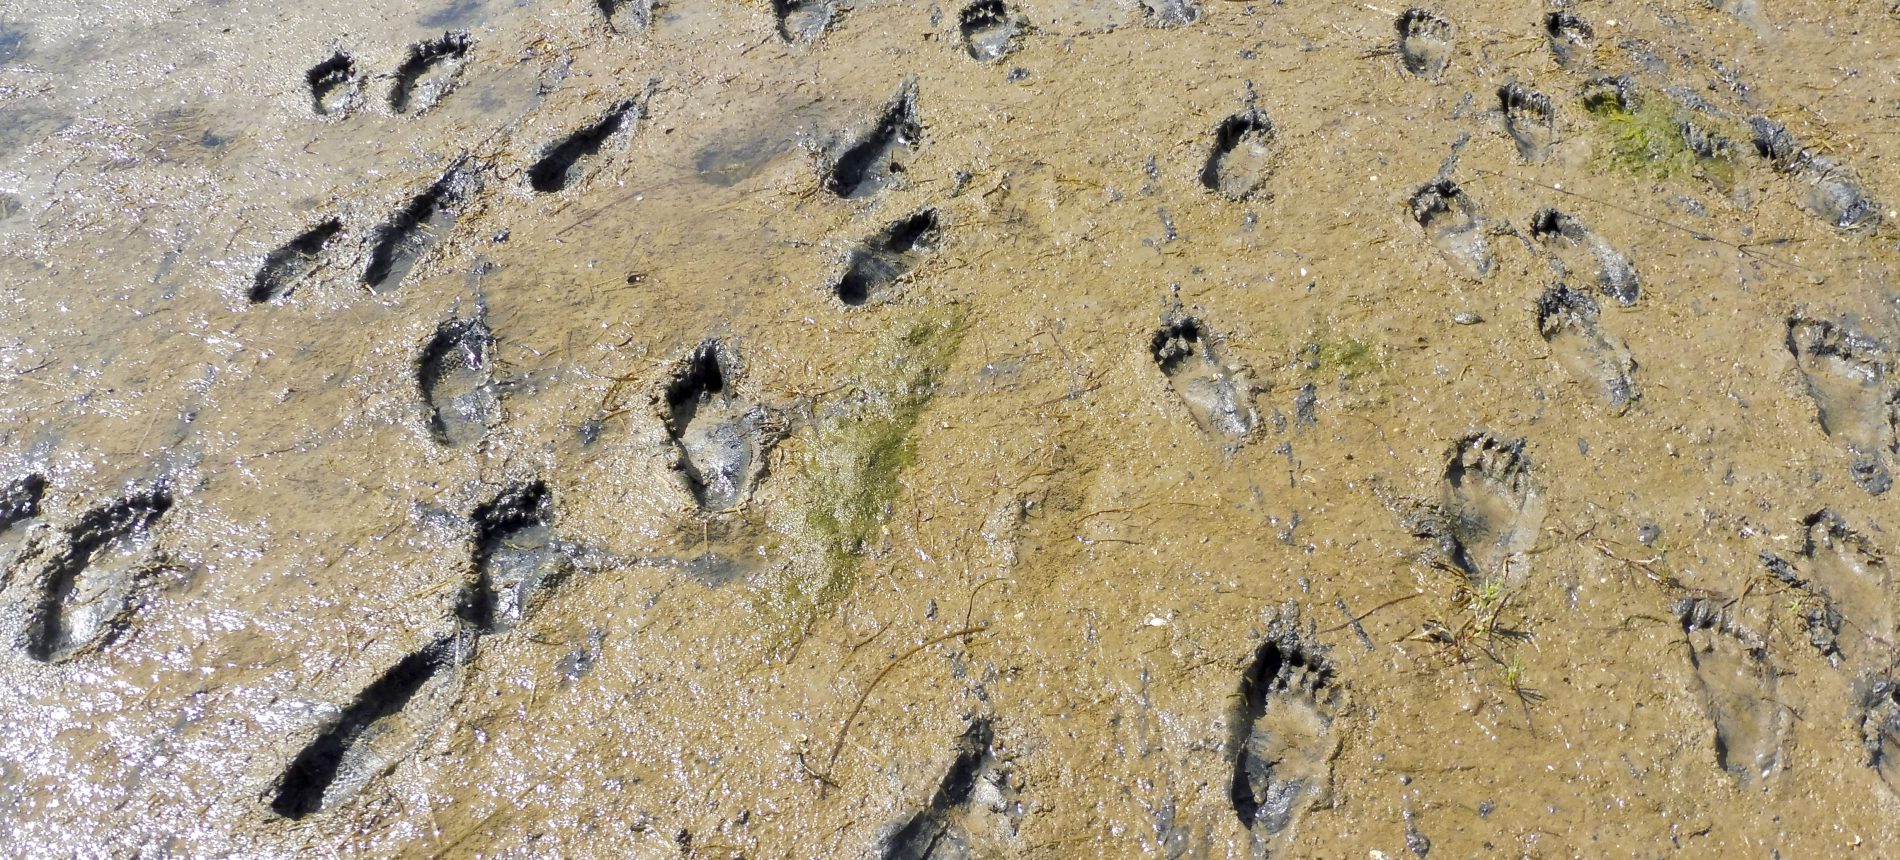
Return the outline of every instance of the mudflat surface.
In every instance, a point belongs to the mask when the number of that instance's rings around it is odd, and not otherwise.
[[[1440,3],[1429,8],[1232,2],[678,3],[506,0],[101,4],[55,0],[0,7],[0,845],[8,856],[959,857],[1883,857],[1900,844],[1900,704],[1894,679],[1900,317],[1894,146],[1900,14],[1883,3]]]

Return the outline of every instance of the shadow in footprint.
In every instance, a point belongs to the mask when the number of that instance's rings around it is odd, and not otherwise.
[[[1151,356],[1196,423],[1205,431],[1224,438],[1232,444],[1239,444],[1258,426],[1260,419],[1253,405],[1254,388],[1250,371],[1243,363],[1227,354],[1225,347],[1194,317],[1173,313],[1166,317],[1150,341]]]
[[[1599,307],[1589,294],[1558,283],[1539,298],[1537,319],[1539,331],[1560,364],[1581,381],[1595,389],[1598,396],[1616,414],[1623,414],[1638,395],[1632,376],[1636,365],[1627,348],[1601,325]]]
[[[1273,170],[1276,153],[1276,136],[1272,123],[1261,111],[1251,108],[1228,117],[1215,130],[1213,147],[1201,174],[1202,186],[1234,200],[1270,197],[1263,189]]]
[[[362,104],[360,78],[356,71],[352,57],[347,53],[338,51],[306,72],[306,80],[311,94],[313,111],[320,117],[344,118]]]
[[[1003,0],[977,0],[964,8],[959,15],[959,32],[965,51],[972,59],[986,63],[996,62],[1016,49],[1025,26]]]
[[[428,424],[432,436],[438,444],[448,447],[461,447],[480,441],[501,416],[499,398],[490,379],[491,361],[494,339],[485,322],[478,318],[452,320],[442,323],[421,352],[417,368],[418,386],[429,415]]]
[[[823,180],[824,187],[834,195],[848,199],[865,197],[880,191],[906,170],[898,159],[900,154],[913,150],[921,142],[922,128],[918,111],[915,79],[906,81],[880,115],[875,125],[840,153],[825,173]]]
[[[256,275],[248,295],[251,303],[258,304],[276,301],[288,295],[306,278],[327,264],[326,252],[331,242],[342,230],[341,220],[332,218],[311,227],[268,255]]]
[[[542,154],[527,170],[530,187],[537,192],[548,193],[562,190],[590,175],[593,163],[605,150],[623,148],[631,138],[644,112],[644,99],[630,98],[617,103],[593,122],[547,145]]]
[[[473,558],[475,577],[462,601],[457,615],[484,633],[509,630],[530,617],[574,570],[572,556],[554,534],[552,497],[545,483],[537,480],[508,487],[473,512],[472,521],[475,532]]]
[[[38,568],[31,579],[36,597],[29,609],[20,647],[29,657],[42,662],[59,662],[104,645],[117,636],[150,577],[160,569],[152,530],[174,503],[169,490],[161,487],[128,495],[85,512],[76,523],[61,532],[43,552]]]
[[[761,404],[741,399],[732,388],[737,363],[727,347],[716,339],[701,343],[681,362],[663,391],[665,426],[680,456],[676,464],[700,508],[707,511],[726,511],[738,506],[764,471],[767,453],[777,436],[768,410]]]
[[[889,288],[908,272],[920,256],[934,247],[940,238],[938,218],[935,209],[924,209],[916,214],[892,224],[877,234],[862,241],[850,252],[844,274],[834,288],[835,295],[846,306],[861,306],[871,301],[884,299]]]
[[[1529,574],[1528,552],[1536,543],[1545,511],[1543,496],[1533,481],[1531,461],[1522,438],[1504,440],[1482,432],[1461,439],[1450,452],[1443,482],[1442,498],[1452,559],[1475,582],[1501,582],[1511,586],[1521,585]]]
[[[422,257],[452,229],[464,205],[480,186],[479,172],[466,163],[458,163],[426,190],[412,199],[388,221],[376,228],[362,282],[373,292],[382,293],[396,289]]]
[[[271,810],[284,818],[299,819],[334,807],[413,752],[448,711],[460,689],[461,668],[473,654],[473,637],[465,631],[438,639],[399,661],[343,708],[290,763],[276,785]]]
[[[1395,25],[1398,34],[1397,51],[1403,69],[1411,74],[1433,79],[1438,78],[1448,65],[1453,51],[1454,29],[1450,22],[1436,14],[1414,6],[1397,17]]]
[[[1779,766],[1782,716],[1775,695],[1775,673],[1767,661],[1766,647],[1755,635],[1736,624],[1725,606],[1715,598],[1684,598],[1674,607],[1687,637],[1691,665],[1694,670],[1704,705],[1715,727],[1715,754],[1718,765],[1744,784],[1767,780]]]
[[[1422,229],[1428,239],[1460,273],[1475,279],[1486,277],[1493,269],[1493,259],[1487,234],[1488,227],[1467,194],[1454,182],[1448,179],[1438,179],[1418,189],[1409,200],[1410,213],[1413,219]]]
[[[1900,453],[1900,385],[1894,385],[1892,359],[1885,345],[1840,323],[1796,314],[1788,318],[1786,343],[1804,377],[1808,391],[1817,406],[1819,422],[1824,432],[1847,449],[1853,481],[1870,494],[1882,494],[1892,487],[1891,460]]]
[[[885,838],[879,857],[883,860],[973,860],[977,857],[1012,856],[1005,848],[1015,835],[1022,813],[1008,767],[993,754],[994,732],[990,718],[979,717],[957,741],[954,758],[927,807],[910,815]]]
[[[1291,840],[1293,828],[1305,812],[1330,798],[1333,762],[1340,745],[1332,726],[1337,705],[1332,668],[1320,646],[1299,636],[1297,607],[1288,605],[1242,675],[1232,746],[1235,757],[1229,800],[1244,827],[1250,828],[1257,855],[1273,856]]]
[[[411,46],[409,56],[397,70],[388,100],[389,109],[396,114],[421,114],[437,104],[453,90],[467,61],[473,41],[467,32],[452,32]]]

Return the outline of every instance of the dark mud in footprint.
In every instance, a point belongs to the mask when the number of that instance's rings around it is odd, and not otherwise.
[[[1589,294],[1558,283],[1539,298],[1537,319],[1539,332],[1550,347],[1553,357],[1578,379],[1594,389],[1599,398],[1616,414],[1624,413],[1638,396],[1633,376],[1636,365],[1625,345],[1601,325],[1599,307]]]
[[[1873,768],[1881,779],[1896,795],[1900,795],[1900,678],[1882,677],[1871,682],[1862,697],[1861,729],[1867,765]]]
[[[1556,209],[1547,207],[1533,214],[1530,233],[1552,254],[1560,267],[1559,276],[1591,272],[1600,291],[1626,307],[1633,305],[1641,295],[1640,280],[1634,267],[1626,256],[1575,218]]]
[[[1594,46],[1594,28],[1584,19],[1570,12],[1559,11],[1548,13],[1545,18],[1545,29],[1550,48],[1559,64],[1566,67],[1576,66],[1589,59]]]
[[[623,34],[631,34],[643,32],[651,25],[656,0],[595,0],[603,17],[614,31]]]
[[[1297,609],[1288,605],[1242,675],[1231,744],[1235,759],[1230,788],[1231,806],[1252,835],[1256,856],[1274,856],[1290,841],[1295,825],[1306,811],[1330,799],[1333,762],[1341,742],[1331,728],[1338,703],[1332,669],[1321,647],[1299,636]]]
[[[543,481],[512,485],[475,511],[472,517],[475,533],[473,558],[475,578],[457,615],[485,633],[508,630],[530,617],[574,570],[571,556],[554,534],[552,496]]]
[[[351,704],[341,710],[290,763],[276,785],[270,809],[281,816],[295,820],[334,807],[413,752],[448,711],[460,689],[460,668],[473,653],[473,637],[460,632],[442,638],[401,660],[361,692]]]
[[[1403,69],[1412,74],[1433,79],[1438,78],[1448,65],[1453,51],[1454,29],[1449,21],[1425,9],[1413,7],[1401,14],[1395,22],[1398,35],[1397,50]]]
[[[888,290],[910,270],[919,256],[933,248],[940,239],[938,218],[934,209],[926,209],[892,224],[877,234],[860,242],[849,254],[845,272],[834,288],[835,295],[847,306],[857,306],[884,299]]]
[[[1789,584],[1804,589],[1810,596],[1797,604],[1806,623],[1810,641],[1832,663],[1855,675],[1892,669],[1896,629],[1896,603],[1892,583],[1882,555],[1872,541],[1850,528],[1842,517],[1824,508],[1804,521],[1805,542],[1796,566],[1772,554],[1763,554],[1771,572]]]
[[[772,7],[777,23],[778,34],[786,43],[797,44],[808,43],[822,36],[832,24],[837,12],[838,0],[773,0]]]
[[[1202,13],[1200,5],[1192,0],[1141,0],[1145,17],[1150,25],[1161,28],[1170,28],[1189,25],[1199,20]]]
[[[267,256],[255,277],[248,296],[251,303],[258,304],[279,300],[291,293],[300,283],[326,264],[325,253],[331,242],[343,229],[339,219],[329,219],[310,228]]]
[[[1263,189],[1272,172],[1276,153],[1276,133],[1270,120],[1258,110],[1250,109],[1228,117],[1215,130],[1213,147],[1201,175],[1202,186],[1234,200],[1269,197]]]
[[[414,198],[387,222],[376,229],[362,281],[373,292],[387,292],[398,287],[415,264],[453,227],[463,207],[481,184],[477,171],[469,165],[459,163],[428,189]]]
[[[1721,602],[1713,598],[1684,598],[1674,608],[1686,634],[1689,654],[1704,705],[1715,727],[1715,753],[1717,764],[1745,785],[1768,779],[1779,765],[1782,722],[1781,708],[1775,698],[1776,676],[1767,659],[1765,644],[1755,635],[1737,625]]]
[[[1788,319],[1787,345],[1804,377],[1808,391],[1817,406],[1820,425],[1824,432],[1845,446],[1850,457],[1850,470],[1855,483],[1871,494],[1882,494],[1892,487],[1891,463],[1900,452],[1900,385],[1895,385],[1892,357],[1885,345],[1842,324],[1795,314]]]
[[[27,528],[38,521],[41,515],[41,503],[48,482],[42,475],[29,473],[15,478],[0,486],[0,593],[11,582],[13,561],[19,548],[17,542]]]
[[[1225,347],[1196,318],[1175,313],[1169,315],[1151,339],[1150,349],[1152,357],[1197,424],[1206,432],[1222,437],[1232,444],[1240,443],[1259,426],[1260,418],[1253,404],[1254,387],[1249,368],[1226,353]]]
[[[1483,278],[1493,270],[1493,258],[1488,237],[1488,227],[1465,192],[1455,183],[1447,179],[1439,179],[1418,189],[1409,200],[1410,214],[1430,241],[1460,273],[1473,278]]]
[[[966,53],[973,59],[985,63],[995,62],[1015,50],[1019,44],[1024,28],[1022,23],[1003,0],[977,0],[964,8],[959,15],[959,34]]]
[[[922,131],[917,102],[915,80],[903,84],[894,98],[885,108],[872,128],[840,153],[825,173],[823,181],[824,187],[833,194],[848,199],[869,196],[889,185],[905,169],[897,157],[914,149],[921,140]]]
[[[1849,172],[1831,158],[1799,144],[1785,128],[1763,117],[1755,117],[1750,122],[1756,151],[1778,171],[1788,176],[1797,187],[1801,206],[1815,216],[1839,229],[1853,231],[1870,230],[1878,225],[1881,219],[1880,207]]]
[[[19,647],[30,657],[41,662],[59,662],[110,642],[119,632],[126,617],[135,607],[141,590],[159,566],[152,529],[174,503],[169,491],[160,488],[133,494],[90,510],[49,544],[23,551],[20,561],[39,564],[31,580],[35,597],[29,608]]]
[[[766,455],[777,436],[770,414],[763,405],[740,399],[732,387],[737,366],[727,347],[719,341],[707,341],[698,346],[679,366],[663,392],[664,423],[680,455],[676,466],[699,505],[705,511],[726,511],[742,502],[766,466]]]
[[[320,117],[343,118],[360,106],[362,102],[360,81],[351,56],[343,52],[338,52],[313,67],[306,74],[306,81],[309,87],[314,112]]]
[[[1023,812],[1009,766],[997,758],[993,751],[994,729],[989,718],[977,718],[957,741],[955,756],[927,806],[908,817],[885,838],[878,856],[883,860],[971,860],[988,857],[1015,856],[1007,849],[1013,840]]]
[[[1483,432],[1462,438],[1450,452],[1444,478],[1441,503],[1444,510],[1452,560],[1475,582],[1501,582],[1513,586],[1522,584],[1529,574],[1528,553],[1537,541],[1545,511],[1541,492],[1532,480],[1532,465],[1522,438],[1504,440]]]
[[[500,419],[500,401],[490,378],[494,339],[487,325],[480,319],[457,319],[442,323],[422,351],[417,368],[418,387],[428,414],[428,426],[432,437],[438,444],[448,447],[461,447],[480,441]]]
[[[1506,131],[1513,140],[1520,157],[1528,163],[1541,163],[1548,160],[1555,137],[1555,111],[1550,99],[1542,93],[1530,90],[1514,82],[1499,89],[1498,94]]]
[[[616,104],[595,121],[546,146],[541,156],[527,171],[530,187],[538,192],[547,193],[562,190],[590,176],[595,159],[610,147],[617,149],[623,147],[632,136],[644,112],[642,100],[626,99]]]
[[[456,85],[474,41],[467,32],[450,32],[440,37],[412,45],[408,59],[397,69],[388,100],[389,109],[396,114],[423,113],[441,101]]]

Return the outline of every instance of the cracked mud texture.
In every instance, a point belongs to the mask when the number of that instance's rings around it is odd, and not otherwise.
[[[44,0],[0,13],[0,782],[0,856],[690,858],[1021,857],[1879,857],[1900,844],[1900,672],[1893,662],[1900,328],[1893,4],[1756,0],[1399,6],[1146,0],[918,3],[427,0],[325,4]],[[702,343],[726,350],[720,385],[669,403],[669,386]],[[840,297],[856,252],[865,301]]]

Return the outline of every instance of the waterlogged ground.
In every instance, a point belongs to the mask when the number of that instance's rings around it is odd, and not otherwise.
[[[790,857],[1878,857],[1900,843],[1900,673],[1896,672],[1900,292],[1897,13],[1882,2],[1347,5],[1214,1],[757,2],[47,3],[0,6],[0,844],[8,856]]]

